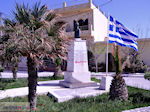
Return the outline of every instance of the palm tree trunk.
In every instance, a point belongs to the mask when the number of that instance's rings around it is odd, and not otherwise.
[[[28,73],[28,90],[29,88],[28,100],[30,104],[30,110],[35,110],[36,108],[36,104],[37,98],[36,91],[37,87],[36,89],[37,83],[37,77],[38,79],[37,71],[37,67],[36,63],[31,57],[27,57],[27,61]]]
[[[61,69],[61,65],[59,66],[57,66],[53,77],[55,78],[63,76],[62,70]]]
[[[96,70],[96,74],[98,71],[98,63],[96,58],[95,60]]]
[[[16,70],[12,70],[13,75],[13,79],[16,80],[17,78],[17,71]]]
[[[14,64],[14,66],[12,66],[13,80],[14,78],[16,81],[17,77],[18,66],[18,62],[17,64]]]
[[[116,75],[119,75],[121,72],[121,64],[119,54],[119,48],[120,47],[116,46],[116,51],[115,56],[116,54],[115,58],[116,70]]]
[[[128,89],[127,89],[125,81],[121,75],[121,69],[122,71],[121,67],[121,63],[119,55],[119,50],[118,46],[116,46],[115,57],[116,70],[116,74],[113,79],[110,87],[110,91],[109,93],[110,97],[108,97],[112,100],[118,99],[121,100],[128,100]]]

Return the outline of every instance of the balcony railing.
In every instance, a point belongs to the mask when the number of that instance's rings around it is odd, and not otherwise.
[[[88,25],[83,25],[85,26],[79,26],[80,30],[88,30]]]
[[[88,25],[83,25],[85,26],[79,26],[79,27],[81,31],[88,30],[89,30]],[[66,32],[73,32],[74,31],[73,28],[66,28]]]

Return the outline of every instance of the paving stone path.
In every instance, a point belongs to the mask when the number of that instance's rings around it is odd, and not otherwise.
[[[129,86],[135,87],[147,90],[150,90],[150,81],[145,79],[143,78],[145,77],[124,77],[126,84]]]
[[[42,81],[38,82],[39,86],[37,86],[37,93],[38,95],[47,94],[47,93],[55,90],[55,91],[60,89],[64,89],[60,86],[59,85],[59,80],[55,81]],[[10,97],[17,97],[24,96],[28,95],[28,87],[20,87],[22,88],[17,88],[4,90],[0,91],[0,99],[2,99]]]
[[[12,72],[8,71],[4,71],[6,72],[2,72],[0,78],[13,78],[13,76]],[[25,71],[18,71],[17,74],[17,78],[27,78],[28,77],[28,73]],[[55,73],[51,72],[38,72],[38,77],[46,77],[51,76]]]
[[[59,83],[60,80],[55,80],[57,81],[42,81],[38,82],[37,90],[37,94],[40,95],[47,94],[51,96],[54,96],[58,102],[62,102],[67,101],[74,98],[78,97],[82,97],[95,96],[102,94],[108,91],[102,90],[99,89],[99,85],[91,87],[79,88],[74,89],[66,88],[60,86]],[[28,95],[28,87],[24,87],[20,88],[17,88],[4,90],[0,91],[0,99],[2,99],[10,97],[19,97]]]
[[[123,111],[121,112],[150,112],[150,106],[148,107],[146,107],[134,109]]]

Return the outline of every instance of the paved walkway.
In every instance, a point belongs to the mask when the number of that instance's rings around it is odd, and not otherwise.
[[[121,112],[150,112],[150,106],[148,107],[146,107],[134,109],[123,111]]]
[[[9,97],[24,96],[28,95],[28,87],[24,87],[20,88],[9,89],[1,91],[0,92],[0,99],[6,98]],[[42,86],[37,86],[37,93],[38,95],[43,94],[47,94],[49,91],[54,90],[60,89],[62,88],[58,85],[58,81],[42,81],[37,84],[45,84],[45,86],[40,85]]]
[[[58,81],[44,81],[38,82],[37,90],[37,94],[40,95],[47,94],[55,97],[58,102],[63,102],[77,97],[81,97],[96,96],[104,93],[107,91],[101,90],[99,89],[99,85],[91,87],[78,88],[74,89],[66,88],[60,86],[59,83],[60,80],[56,80]],[[0,91],[0,99],[3,99],[9,97],[15,97],[24,96],[28,95],[28,87],[21,87],[23,88],[7,89],[9,90]]]
[[[142,73],[137,73],[133,74],[122,74],[122,75],[124,78],[127,85],[130,86],[139,88],[147,90],[150,90],[150,81],[145,79],[144,78],[144,74]],[[92,76],[97,78],[100,79],[101,79],[102,76],[105,76],[105,73],[92,73]],[[110,76],[113,76],[114,75],[113,71],[112,73],[109,73]]]
[[[124,77],[126,84],[129,86],[135,87],[147,90],[150,90],[150,81],[145,79],[143,78],[145,77]]]
[[[17,78],[27,78],[28,77],[28,73],[25,71],[18,71],[17,74]],[[8,71],[3,72],[1,74],[1,78],[13,78],[12,72]],[[38,72],[38,76],[41,77],[46,77],[54,75],[53,74],[53,72]]]

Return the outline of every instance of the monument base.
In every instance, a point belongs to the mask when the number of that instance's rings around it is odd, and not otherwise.
[[[91,73],[89,72],[65,72],[64,75],[64,79],[66,82],[75,83],[80,83],[81,82],[82,83],[91,82]]]
[[[60,84],[62,86],[69,88],[77,88],[86,87],[93,86],[97,86],[97,83],[96,83],[92,81],[91,80],[91,73],[89,72],[65,72],[64,77],[64,81],[60,81],[59,85]]]
[[[97,86],[97,83],[91,81],[91,82],[84,83],[80,82],[73,83],[64,81],[60,81],[59,83],[60,85],[68,88],[73,88],[71,89],[76,88],[88,87],[93,86]]]
[[[64,77],[64,81],[60,81],[60,83],[59,84],[65,87],[72,88],[77,88],[86,87],[95,86],[98,84],[91,81],[91,73],[89,72],[88,65],[87,48],[86,44],[86,40],[82,40],[79,38],[76,39],[70,43],[70,45],[68,49],[67,67],[67,72],[65,72]]]

